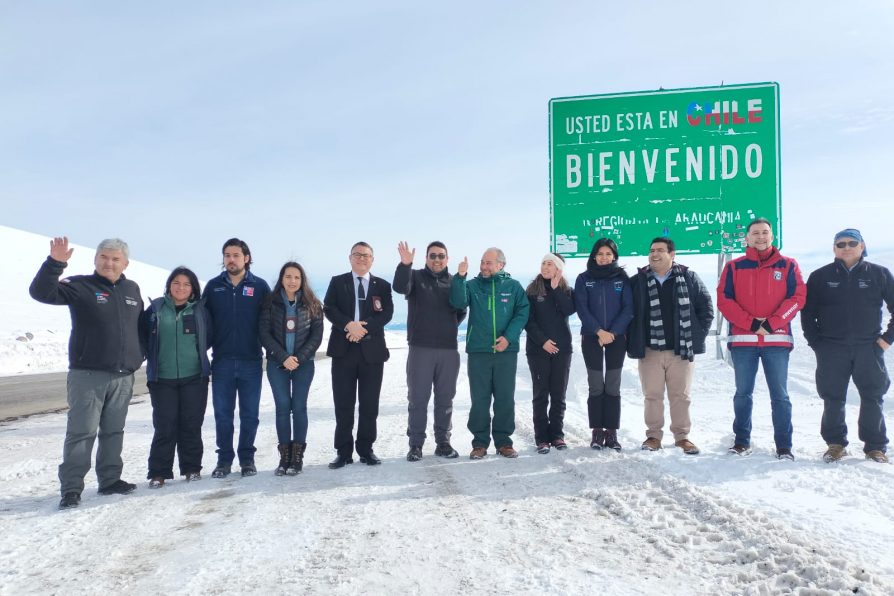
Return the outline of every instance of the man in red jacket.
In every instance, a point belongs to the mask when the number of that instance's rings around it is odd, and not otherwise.
[[[774,238],[770,222],[762,217],[750,222],[746,235],[747,248],[745,256],[733,260],[725,266],[718,284],[718,309],[730,323],[729,347],[735,371],[734,422],[735,443],[729,450],[730,454],[747,455],[751,454],[752,398],[758,365],[762,364],[770,395],[776,454],[779,459],[793,460],[792,443],[791,405],[787,391],[787,374],[790,351],[793,347],[791,322],[804,305],[806,298],[806,288],[795,260],[784,256],[772,244]]]

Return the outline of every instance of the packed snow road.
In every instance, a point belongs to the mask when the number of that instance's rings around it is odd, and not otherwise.
[[[255,478],[210,479],[214,440],[211,408],[205,421],[205,478],[190,485],[178,479],[159,490],[149,490],[143,477],[152,427],[148,401],[131,406],[124,450],[126,480],[139,481],[139,490],[128,496],[99,497],[91,473],[80,508],[59,513],[56,473],[65,425],[65,414],[47,414],[0,425],[0,516],[4,537],[0,553],[0,593],[297,593],[325,594],[464,593],[769,594],[894,594],[894,468],[853,456],[835,466],[822,463],[818,423],[822,405],[810,395],[811,362],[792,357],[792,395],[795,411],[795,463],[773,459],[768,397],[761,386],[755,400],[755,454],[747,459],[725,455],[730,438],[732,373],[722,362],[698,359],[693,404],[693,439],[702,449],[701,456],[684,456],[666,437],[664,451],[639,452],[644,424],[635,363],[625,369],[620,453],[596,452],[588,448],[585,375],[578,355],[574,361],[566,422],[569,451],[539,455],[533,450],[529,374],[520,357],[515,440],[522,456],[511,461],[492,454],[479,463],[468,460],[468,387],[462,371],[455,413],[454,443],[462,457],[452,460],[435,458],[430,440],[421,463],[406,463],[405,349],[395,349],[386,368],[376,448],[385,465],[370,468],[357,463],[337,471],[328,470],[334,424],[327,359],[319,362],[310,400],[310,430],[305,471],[297,477],[273,477],[276,460],[272,397],[265,383]],[[389,341],[400,348],[402,334]]]

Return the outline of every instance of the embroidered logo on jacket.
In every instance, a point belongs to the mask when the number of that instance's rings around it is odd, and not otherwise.
[[[96,292],[95,294],[97,303],[99,304],[103,304],[108,303],[108,298],[109,294],[105,292]]]
[[[775,271],[774,270],[773,275],[774,280],[778,281],[782,280],[783,276],[782,272],[780,271]]]
[[[245,286],[247,287],[243,287],[243,293],[242,291],[243,296],[253,297],[254,293],[254,289],[253,287],[249,287]]]

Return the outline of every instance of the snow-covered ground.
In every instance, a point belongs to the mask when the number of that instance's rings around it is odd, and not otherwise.
[[[187,483],[178,479],[156,492],[145,487],[146,460],[152,433],[150,405],[145,397],[136,398],[129,414],[124,444],[125,478],[140,484],[130,496],[99,497],[91,471],[80,508],[59,513],[57,472],[65,426],[65,414],[41,415],[0,424],[0,594],[53,593],[171,593],[450,594],[454,593],[769,594],[893,594],[894,585],[894,467],[864,461],[856,436],[856,394],[852,392],[848,413],[853,456],[833,466],[819,460],[824,447],[818,431],[822,407],[814,392],[812,354],[801,340],[792,355],[789,386],[793,403],[796,462],[774,459],[768,394],[762,381],[755,394],[754,455],[745,459],[725,455],[731,440],[733,370],[709,355],[698,357],[693,394],[693,439],[703,450],[700,456],[685,456],[665,439],[665,450],[651,454],[637,449],[645,434],[636,365],[628,361],[623,375],[622,453],[595,452],[588,448],[585,371],[578,353],[573,362],[566,417],[568,452],[539,455],[533,450],[529,373],[522,357],[517,378],[515,439],[522,456],[510,461],[491,454],[482,462],[469,461],[468,384],[463,367],[456,400],[453,443],[463,454],[457,461],[434,458],[431,440],[420,463],[406,463],[405,335],[389,332],[392,359],[386,364],[376,449],[385,464],[329,470],[334,424],[328,359],[319,361],[310,397],[308,451],[304,473],[296,477],[273,477],[276,458],[273,401],[265,382],[256,454],[259,476]],[[0,304],[1,371],[8,375],[9,337],[14,329],[67,328],[67,314],[51,324],[52,310],[19,295]],[[214,464],[214,424],[210,406],[204,429],[206,467]],[[50,362],[58,355],[32,340],[33,362]]]

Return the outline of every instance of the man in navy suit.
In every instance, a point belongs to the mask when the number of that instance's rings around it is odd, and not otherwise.
[[[326,355],[331,357],[332,384],[336,423],[334,444],[338,456],[328,465],[334,470],[354,462],[352,457],[355,447],[361,463],[376,465],[382,463],[372,450],[377,434],[377,420],[384,363],[389,357],[383,329],[393,316],[392,290],[388,282],[369,273],[375,257],[372,247],[365,242],[356,242],[351,249],[350,256],[351,272],[332,277],[324,301],[324,314],[332,324]],[[355,402],[359,403],[356,443],[353,436]]]

